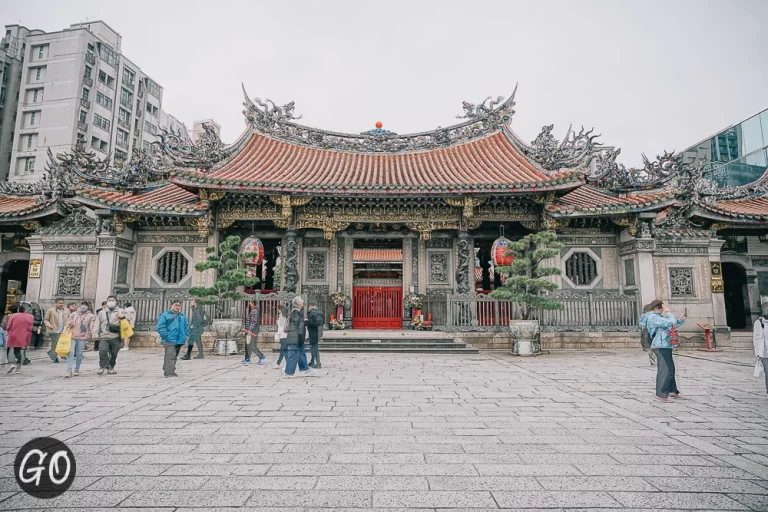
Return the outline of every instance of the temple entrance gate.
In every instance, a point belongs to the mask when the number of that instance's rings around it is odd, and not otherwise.
[[[401,329],[403,316],[403,291],[402,287],[403,259],[402,239],[381,239],[377,240],[354,240],[353,256],[352,329]]]

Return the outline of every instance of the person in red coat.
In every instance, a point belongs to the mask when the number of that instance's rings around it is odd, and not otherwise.
[[[12,314],[9,318],[6,329],[8,333],[7,340],[7,346],[14,349],[15,364],[11,365],[9,369],[6,373],[11,373],[15,371],[16,374],[20,373],[23,360],[22,355],[22,349],[27,347],[30,342],[32,334],[34,319],[33,315],[26,311],[26,308],[22,308],[21,312]]]

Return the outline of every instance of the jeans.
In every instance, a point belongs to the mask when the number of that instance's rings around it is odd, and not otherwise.
[[[768,394],[768,371],[765,371],[766,369],[766,365],[768,365],[768,358],[763,358],[762,362],[764,367],[764,376],[765,380],[766,387],[766,391]]]
[[[39,348],[42,344],[43,333],[37,333],[37,328],[33,326],[33,332],[31,338],[30,344],[35,348]]]
[[[265,355],[258,349],[257,345],[258,335],[250,336],[251,342],[245,344],[245,358],[250,361],[250,356],[251,352],[260,360]]]
[[[310,343],[311,363],[320,364],[319,351],[318,343]]]
[[[51,348],[47,353],[53,362],[58,359],[58,355],[55,351],[61,333],[48,333],[51,340]]]
[[[280,349],[279,356],[276,362],[279,366],[284,358],[287,360],[287,345],[285,339],[286,338],[281,338],[279,342],[280,344]]]
[[[79,369],[81,365],[83,357],[83,353],[86,341],[85,339],[80,340],[72,339],[72,348],[67,356],[67,371],[73,371],[73,361],[76,357],[75,369]]]
[[[14,361],[16,362],[11,363],[12,365],[21,366],[24,359],[22,355],[22,348],[18,347],[13,347],[12,349],[14,356]],[[10,353],[11,349],[10,347],[6,350],[9,357],[9,363],[10,361]]]
[[[178,344],[167,343],[163,343],[164,351],[164,366],[163,364],[164,375],[167,376],[174,375],[175,373],[177,358],[180,351],[182,345]]]
[[[292,375],[295,373],[297,364],[298,364],[299,371],[305,371],[309,369],[306,358],[306,350],[304,344],[297,345],[295,344],[289,344],[287,347],[286,364],[285,373],[288,375]]]
[[[667,399],[670,393],[679,393],[676,383],[675,376],[675,367],[671,348],[662,348],[652,350],[656,353],[657,361],[656,396]]]
[[[204,352],[202,343],[201,334],[191,334],[187,342],[188,343],[187,350],[187,357],[190,356],[194,345],[196,344],[198,351],[198,355],[203,355]]]
[[[100,340],[99,355],[99,364],[101,368],[113,369],[115,366],[118,353],[120,349],[121,340],[118,338]]]

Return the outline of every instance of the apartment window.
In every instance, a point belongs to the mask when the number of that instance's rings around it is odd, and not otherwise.
[[[106,131],[110,131],[110,121],[97,114],[94,114],[93,119],[94,119],[93,124],[98,127]]]
[[[85,111],[81,110],[79,116],[79,121],[85,123],[86,121],[86,115],[87,115]]]
[[[127,153],[123,151],[119,150],[115,150],[115,161],[121,163],[126,161],[127,159]]]
[[[148,141],[143,141],[142,148],[145,152],[149,152],[150,148],[150,145]]]
[[[36,121],[36,112],[31,112],[30,117],[30,126],[35,125]]]
[[[32,101],[33,103],[37,103],[39,100],[39,90],[34,90],[33,93]]]
[[[147,112],[151,114],[152,114],[153,111],[152,106],[149,102],[147,102],[146,107]]]
[[[159,99],[161,98],[161,87],[151,79],[147,78],[147,88],[148,92],[154,96]]]
[[[93,54],[94,50],[94,46],[93,45],[89,43],[87,46],[87,53],[92,54]]]
[[[124,89],[121,89],[121,94],[120,101],[121,105],[128,108],[132,108],[133,100],[133,95],[131,92]]]
[[[83,88],[82,93],[82,99],[86,100],[86,102],[89,98],[89,89],[85,88]]]
[[[85,68],[84,76],[89,79],[92,78],[92,69],[91,67],[86,65]]]
[[[99,48],[100,58],[113,67],[117,68],[117,54],[110,48],[104,43],[100,43]]]
[[[30,157],[25,159],[24,168],[25,173],[30,173],[34,172],[35,161],[35,157]]]
[[[38,59],[42,59],[44,56],[44,45],[42,45],[38,47]]]
[[[157,133],[157,129],[155,125],[152,124],[147,121],[145,121],[144,130],[145,131],[154,135]]]
[[[123,147],[127,147],[128,145],[128,141],[129,137],[127,133],[119,129],[117,131],[117,144]]]
[[[108,97],[99,91],[97,91],[96,100],[96,102],[105,107],[111,110],[113,105],[113,103],[112,99]]]
[[[27,135],[26,140],[26,145],[27,149],[31,149],[32,147],[33,135]]]
[[[0,88],[0,103],[4,102],[5,98],[6,89],[3,87],[4,88]]]
[[[125,110],[121,109],[119,109],[119,119],[120,123],[129,128],[130,128],[130,113]]]
[[[133,88],[135,81],[135,72],[134,72],[128,68],[124,68],[122,83],[128,87]]]
[[[36,68],[35,76],[35,80],[41,80],[41,78],[42,68],[38,67],[39,68]]]

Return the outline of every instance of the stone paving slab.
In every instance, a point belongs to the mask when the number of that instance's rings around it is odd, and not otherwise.
[[[528,360],[494,352],[474,355],[327,354],[316,378],[286,379],[268,366],[242,367],[236,358],[220,357],[178,362],[179,379],[162,379],[162,353],[133,349],[118,356],[118,376],[95,375],[97,357],[87,352],[81,377],[63,380],[62,367],[37,358],[18,375],[0,375],[4,407],[0,414],[0,510],[213,512],[237,510],[296,512],[339,510],[425,511],[540,510],[568,512],[686,510],[768,510],[768,403],[761,379],[752,379],[750,353],[677,356],[678,382],[687,399],[666,404],[653,401],[654,371],[641,351],[558,353]],[[53,500],[36,500],[19,490],[11,471],[17,449],[27,441],[43,434],[67,442],[78,460],[78,476],[69,492]]]

